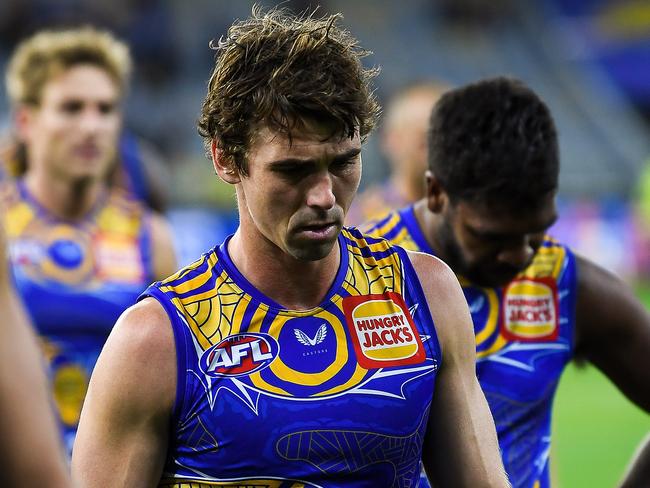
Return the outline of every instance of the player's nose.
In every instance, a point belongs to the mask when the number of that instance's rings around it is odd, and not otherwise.
[[[525,237],[515,242],[502,249],[498,255],[498,260],[502,263],[507,264],[517,269],[522,270],[529,264],[533,257],[535,251],[528,237]]]
[[[331,209],[335,204],[336,198],[333,192],[333,185],[331,176],[328,171],[327,173],[315,175],[307,192],[306,204],[310,207],[325,209]]]

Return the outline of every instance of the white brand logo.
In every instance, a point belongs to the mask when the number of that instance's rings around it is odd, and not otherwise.
[[[319,328],[316,333],[313,339],[311,338],[300,329],[294,329],[294,333],[298,341],[302,344],[306,346],[315,346],[323,342],[327,334],[327,327],[324,322]]]

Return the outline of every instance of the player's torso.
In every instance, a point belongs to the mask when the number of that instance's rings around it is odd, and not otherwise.
[[[504,463],[515,487],[546,487],[549,483],[549,464],[552,402],[562,371],[572,357],[575,303],[575,265],[573,257],[566,248],[548,239],[538,251],[532,264],[506,287],[497,289],[481,288],[465,283],[463,287],[474,322],[477,345],[477,375],[494,416]]]
[[[385,241],[372,241],[369,246],[359,234],[346,232],[339,242],[346,251],[333,287],[321,306],[307,311],[288,311],[253,290],[228,259],[226,244],[149,293],[168,303],[168,312],[179,317],[173,324],[179,358],[179,394],[174,415],[174,432],[162,486],[238,486],[389,486],[402,487],[417,486],[420,454],[440,355],[433,324],[412,269]]]
[[[549,486],[548,457],[550,449],[550,421],[552,401],[561,373],[572,356],[575,301],[575,263],[572,252],[548,237],[537,253],[532,264],[505,288],[487,288],[476,286],[460,277],[461,284],[468,303],[474,324],[477,352],[477,376],[488,401],[495,421],[504,463],[514,487],[538,488]],[[374,235],[383,235],[397,245],[434,254],[417,224],[411,206],[380,221],[369,231]]]
[[[11,263],[17,289],[42,340],[50,364],[56,405],[68,435],[75,430],[88,379],[98,355],[112,327],[122,311],[132,304],[150,280],[148,232],[143,211],[139,206],[117,193],[107,194],[88,218],[75,224],[54,218],[33,199],[21,183],[5,180],[2,184],[2,196],[6,210],[4,223],[7,230]]]

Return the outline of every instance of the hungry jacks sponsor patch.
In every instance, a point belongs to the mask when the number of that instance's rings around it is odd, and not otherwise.
[[[419,335],[407,306],[399,294],[392,292],[387,292],[383,294],[378,294],[346,297],[343,301],[343,307],[347,325],[350,330],[359,364],[368,369],[421,363],[425,358],[425,352]]]
[[[503,335],[510,340],[529,341],[549,341],[556,340],[559,333],[558,300],[557,287],[555,281],[549,278],[526,278],[513,281],[508,285],[503,296]]]

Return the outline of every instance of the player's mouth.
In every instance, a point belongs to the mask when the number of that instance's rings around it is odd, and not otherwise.
[[[90,160],[98,158],[101,152],[99,148],[96,144],[84,144],[77,146],[74,150],[75,155],[80,158],[86,160]]]
[[[338,232],[339,228],[338,224],[335,222],[329,222],[327,223],[323,223],[306,225],[300,226],[297,230],[297,232],[310,239],[325,240],[335,238]]]

